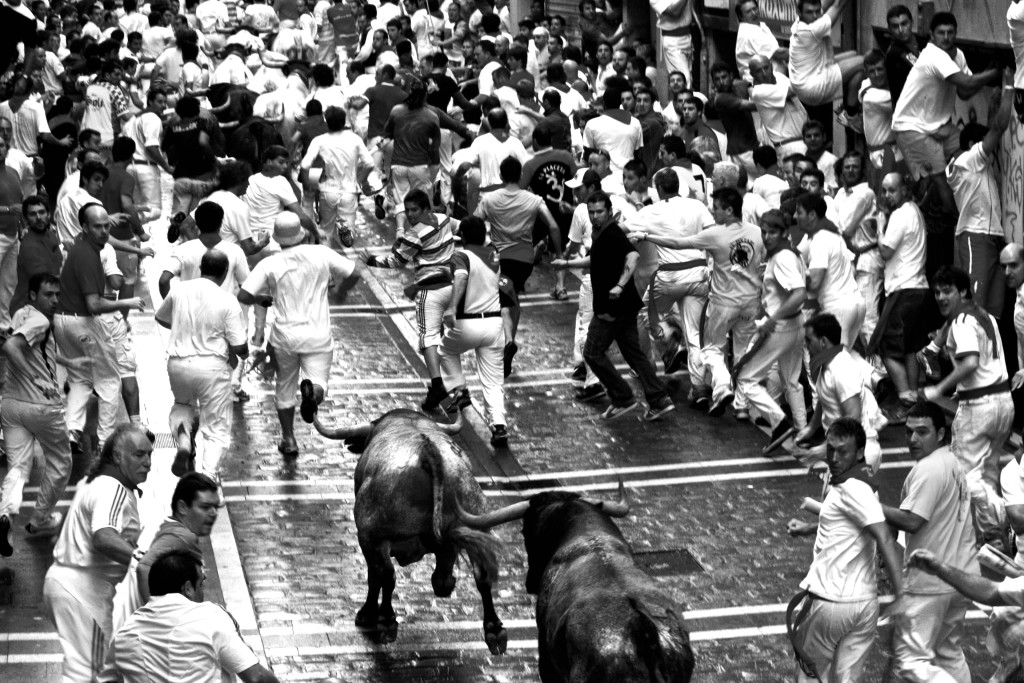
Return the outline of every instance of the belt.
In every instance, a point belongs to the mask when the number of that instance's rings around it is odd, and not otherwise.
[[[981,388],[958,391],[957,395],[960,400],[967,400],[976,399],[996,394],[1007,393],[1010,391],[1010,384],[1009,380],[1004,380],[995,384]]]
[[[462,313],[456,314],[456,319],[460,320],[465,319],[479,319],[500,317],[501,313],[500,311],[491,311],[493,312],[473,313]]]
[[[707,265],[707,261],[704,259],[694,259],[689,261],[661,264],[657,267],[659,271],[681,271]]]
[[[72,312],[61,312],[56,315],[68,316],[66,317],[87,318],[93,318],[94,316],[90,314],[80,314]]]

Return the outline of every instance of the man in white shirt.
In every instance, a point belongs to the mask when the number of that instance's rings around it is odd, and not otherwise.
[[[268,340],[275,350],[278,368],[276,382],[275,402],[282,433],[279,452],[286,457],[297,457],[298,446],[294,436],[295,393],[301,388],[301,414],[306,423],[312,423],[326,392],[333,354],[328,305],[328,285],[332,281],[339,290],[355,270],[355,263],[323,245],[304,244],[307,235],[296,215],[286,212],[276,218],[273,231],[275,240],[282,250],[257,264],[239,292],[238,299],[244,305],[274,306],[276,315]],[[300,372],[304,377],[300,383]]]
[[[758,0],[739,0],[734,7],[739,22],[737,27],[735,57],[740,78],[752,84],[749,63],[753,57],[762,56],[771,60],[774,70],[784,74],[787,67],[789,56],[788,49],[781,47],[771,30],[765,23],[760,21],[759,6]]]
[[[248,357],[245,329],[237,299],[221,287],[229,274],[229,258],[221,251],[209,248],[200,259],[199,278],[179,282],[167,295],[156,314],[156,320],[162,326],[171,330],[167,368],[174,400],[169,417],[170,430],[178,450],[171,471],[178,477],[193,468],[218,479],[220,459],[229,447],[232,418],[231,372],[237,360]],[[203,451],[197,454],[191,437],[197,423],[203,438]],[[198,461],[195,468],[189,465],[194,456]]]
[[[877,211],[875,194],[864,179],[864,157],[860,152],[853,150],[843,156],[841,161],[840,188],[835,195],[834,204],[838,219],[837,228],[855,257],[855,281],[865,304],[865,313],[860,332],[860,336],[864,344],[868,343],[877,325],[881,300],[883,263],[877,247]]]
[[[136,179],[137,207],[145,224],[161,217],[162,190],[161,185],[161,170],[171,173],[173,172],[161,147],[163,128],[161,117],[168,104],[166,95],[160,88],[150,88],[147,94],[147,108],[124,124],[123,135],[132,139],[135,143],[135,153],[128,173]]]
[[[101,669],[106,649],[112,635],[113,603],[116,585],[125,578],[131,559],[139,559],[143,553],[136,548],[141,529],[137,498],[138,486],[148,478],[153,445],[146,433],[138,425],[122,424],[115,428],[104,444],[98,460],[77,488],[54,551],[54,562],[46,573],[43,589],[43,611],[56,627],[64,653],[62,672],[64,681],[92,681]]]
[[[692,83],[692,46],[691,27],[694,17],[694,9],[692,0],[651,0],[651,8],[657,15],[657,26],[660,32],[665,65],[668,70],[681,72],[686,79],[687,87]]]
[[[102,683],[181,683],[183,670],[201,676],[204,681],[235,679],[236,674],[244,683],[277,683],[277,677],[263,666],[239,633],[234,619],[222,606],[204,600],[205,573],[201,562],[187,552],[171,552],[157,559],[149,573],[150,601],[132,614],[112,638],[104,669],[98,680]]]
[[[470,214],[475,211],[480,194],[498,189],[503,186],[499,168],[502,161],[509,156],[513,156],[523,163],[529,160],[529,156],[520,140],[511,136],[508,118],[506,112],[500,108],[495,108],[487,113],[487,119],[490,129],[488,133],[475,138],[465,153],[453,155],[453,166],[457,165],[456,176],[471,166],[479,167],[479,179],[475,187],[473,181],[476,174],[470,176],[468,206]]]
[[[850,0],[798,0],[797,5],[798,18],[792,26],[790,38],[789,63],[789,74],[795,90],[802,101],[807,105],[814,106],[830,103],[843,97],[845,88],[847,111],[851,113],[857,106],[856,89],[863,77],[863,57],[856,55],[836,59],[831,40],[832,31]]]
[[[948,160],[958,148],[958,128],[953,120],[956,98],[969,99],[987,85],[998,85],[1001,78],[1001,70],[991,69],[973,75],[962,51],[956,47],[957,20],[950,12],[936,12],[930,24],[931,39],[918,56],[894,109],[893,128],[897,136],[897,142],[905,157],[912,180],[917,181],[926,176],[933,180],[944,210],[950,216],[955,215],[956,203],[944,172]]]
[[[979,539],[1001,550],[1005,549],[1005,531],[1002,526],[1001,499],[999,488],[999,456],[1012,428],[1014,409],[1001,339],[995,319],[972,300],[969,276],[961,269],[943,266],[932,277],[932,285],[939,311],[947,321],[944,349],[955,369],[936,385],[925,387],[922,393],[925,400],[934,400],[955,390],[958,397],[957,411],[952,426],[952,451],[965,473]]]
[[[926,313],[928,282],[925,275],[926,233],[924,219],[919,208],[911,199],[902,176],[891,172],[882,182],[882,202],[888,214],[884,230],[878,229],[878,242],[879,252],[885,264],[883,283],[886,301],[876,329],[867,350],[868,354],[879,353],[899,396],[904,409],[916,402],[918,394],[919,365],[914,355],[928,343]]]
[[[609,153],[613,170],[621,173],[626,163],[637,156],[643,145],[643,135],[640,122],[628,112],[621,108],[621,93],[613,88],[606,88],[603,97],[604,109],[601,115],[588,121],[583,131],[583,146],[591,150],[602,149]]]
[[[781,170],[779,166],[779,158],[773,146],[763,145],[753,150],[753,160],[758,172],[757,177],[752,181],[750,191],[760,196],[773,208],[780,208],[782,194],[790,189],[789,183],[781,177]]]
[[[964,475],[949,448],[945,446],[945,415],[941,407],[933,403],[917,403],[908,414],[906,428],[908,447],[915,464],[906,477],[898,507],[882,505],[887,522],[906,534],[906,555],[910,556],[919,550],[929,551],[946,564],[972,576],[980,576],[971,512]],[[962,622],[971,603],[946,584],[914,564],[909,564],[904,571],[903,583],[904,593],[902,618],[897,620],[894,647],[898,673],[903,680],[923,683],[937,681],[966,683],[972,679],[960,642]]]
[[[755,105],[770,142],[775,147],[780,158],[796,153],[805,153],[806,147],[803,141],[802,129],[807,119],[807,114],[788,78],[780,73],[774,72],[770,61],[766,57],[758,56],[750,60],[750,71],[754,84],[750,92],[750,99]]]
[[[826,434],[826,460],[831,477],[831,485],[820,507],[817,524],[792,519],[788,522],[787,531],[792,536],[815,536],[813,560],[807,575],[800,584],[802,599],[793,609],[792,640],[798,661],[806,676],[796,680],[860,681],[874,642],[879,613],[876,552],[880,552],[898,604],[903,595],[900,559],[886,524],[885,516],[864,459],[866,436],[858,420],[845,417],[834,422]],[[820,506],[814,501],[806,501],[804,507],[810,509]]]
[[[956,229],[956,249],[954,253],[954,265],[966,271],[971,279],[972,297],[977,304],[996,317],[1002,316],[1005,288],[1002,272],[998,263],[998,253],[1006,243],[1013,241],[1012,230],[1003,227],[1000,188],[993,165],[1003,135],[1009,125],[1012,103],[1008,92],[1004,92],[999,108],[990,113],[989,128],[975,123],[968,124],[960,133],[960,151],[950,162],[944,171],[953,191],[959,213]]]
[[[906,170],[903,155],[896,142],[896,135],[892,128],[893,106],[885,60],[885,54],[879,50],[874,50],[865,57],[865,67],[867,78],[861,85],[859,96],[862,108],[863,124],[868,156],[865,172],[872,190],[879,192],[881,188],[881,181],[887,173]]]
[[[832,152],[827,149],[827,140],[824,127],[818,120],[808,120],[802,128],[801,132],[806,149],[804,153],[808,158],[815,162],[816,166],[824,176],[823,194],[832,195],[838,186],[835,166],[838,159]]]
[[[317,159],[322,159],[324,167],[319,188],[319,211],[320,229],[327,244],[341,243],[345,247],[352,247],[354,243],[352,231],[355,225],[360,185],[374,167],[373,160],[359,136],[345,128],[346,117],[342,109],[331,106],[323,113],[329,133],[313,138],[301,163],[301,169],[307,174]]]

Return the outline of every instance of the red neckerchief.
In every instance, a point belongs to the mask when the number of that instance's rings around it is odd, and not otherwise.
[[[859,480],[868,484],[873,491],[877,492],[879,488],[879,484],[876,478],[872,473],[870,468],[865,461],[861,460],[848,470],[840,475],[833,475],[830,484],[836,486],[851,480]]]
[[[810,357],[809,364],[809,368],[812,381],[816,383],[821,373],[834,359],[838,354],[844,348],[840,343],[831,347],[819,351]]]

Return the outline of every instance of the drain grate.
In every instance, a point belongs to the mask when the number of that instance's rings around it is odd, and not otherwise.
[[[637,552],[633,555],[637,562],[645,571],[654,576],[672,576],[706,572],[704,568],[687,548]]]

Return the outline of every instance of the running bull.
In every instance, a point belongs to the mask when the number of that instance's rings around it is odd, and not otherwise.
[[[536,595],[540,677],[543,682],[584,681],[591,683],[686,683],[691,677],[695,659],[680,612],[668,594],[637,566],[630,547],[611,518],[625,516],[629,509],[621,483],[619,503],[589,501],[571,492],[541,492],[526,500],[483,515],[459,510],[460,519],[473,529],[484,530],[522,517],[528,568],[525,584],[528,592]]]
[[[456,500],[470,512],[482,511],[484,496],[472,473],[470,463],[451,437],[459,431],[464,421],[460,413],[454,424],[440,425],[419,412],[403,409],[390,411],[373,422],[354,427],[328,428],[316,421],[316,429],[327,438],[344,439],[352,452],[361,453],[355,472],[355,498],[354,513],[359,543],[368,567],[368,591],[366,601],[356,615],[356,626],[375,630],[379,642],[393,642],[397,635],[397,624],[391,598],[396,584],[392,556],[404,567],[433,552],[437,562],[431,580],[435,595],[448,598],[455,588],[454,565],[461,551],[468,556],[483,603],[485,641],[492,654],[504,654],[508,636],[495,610],[490,589],[498,576],[497,554],[498,540],[488,532],[470,529],[457,518]]]

